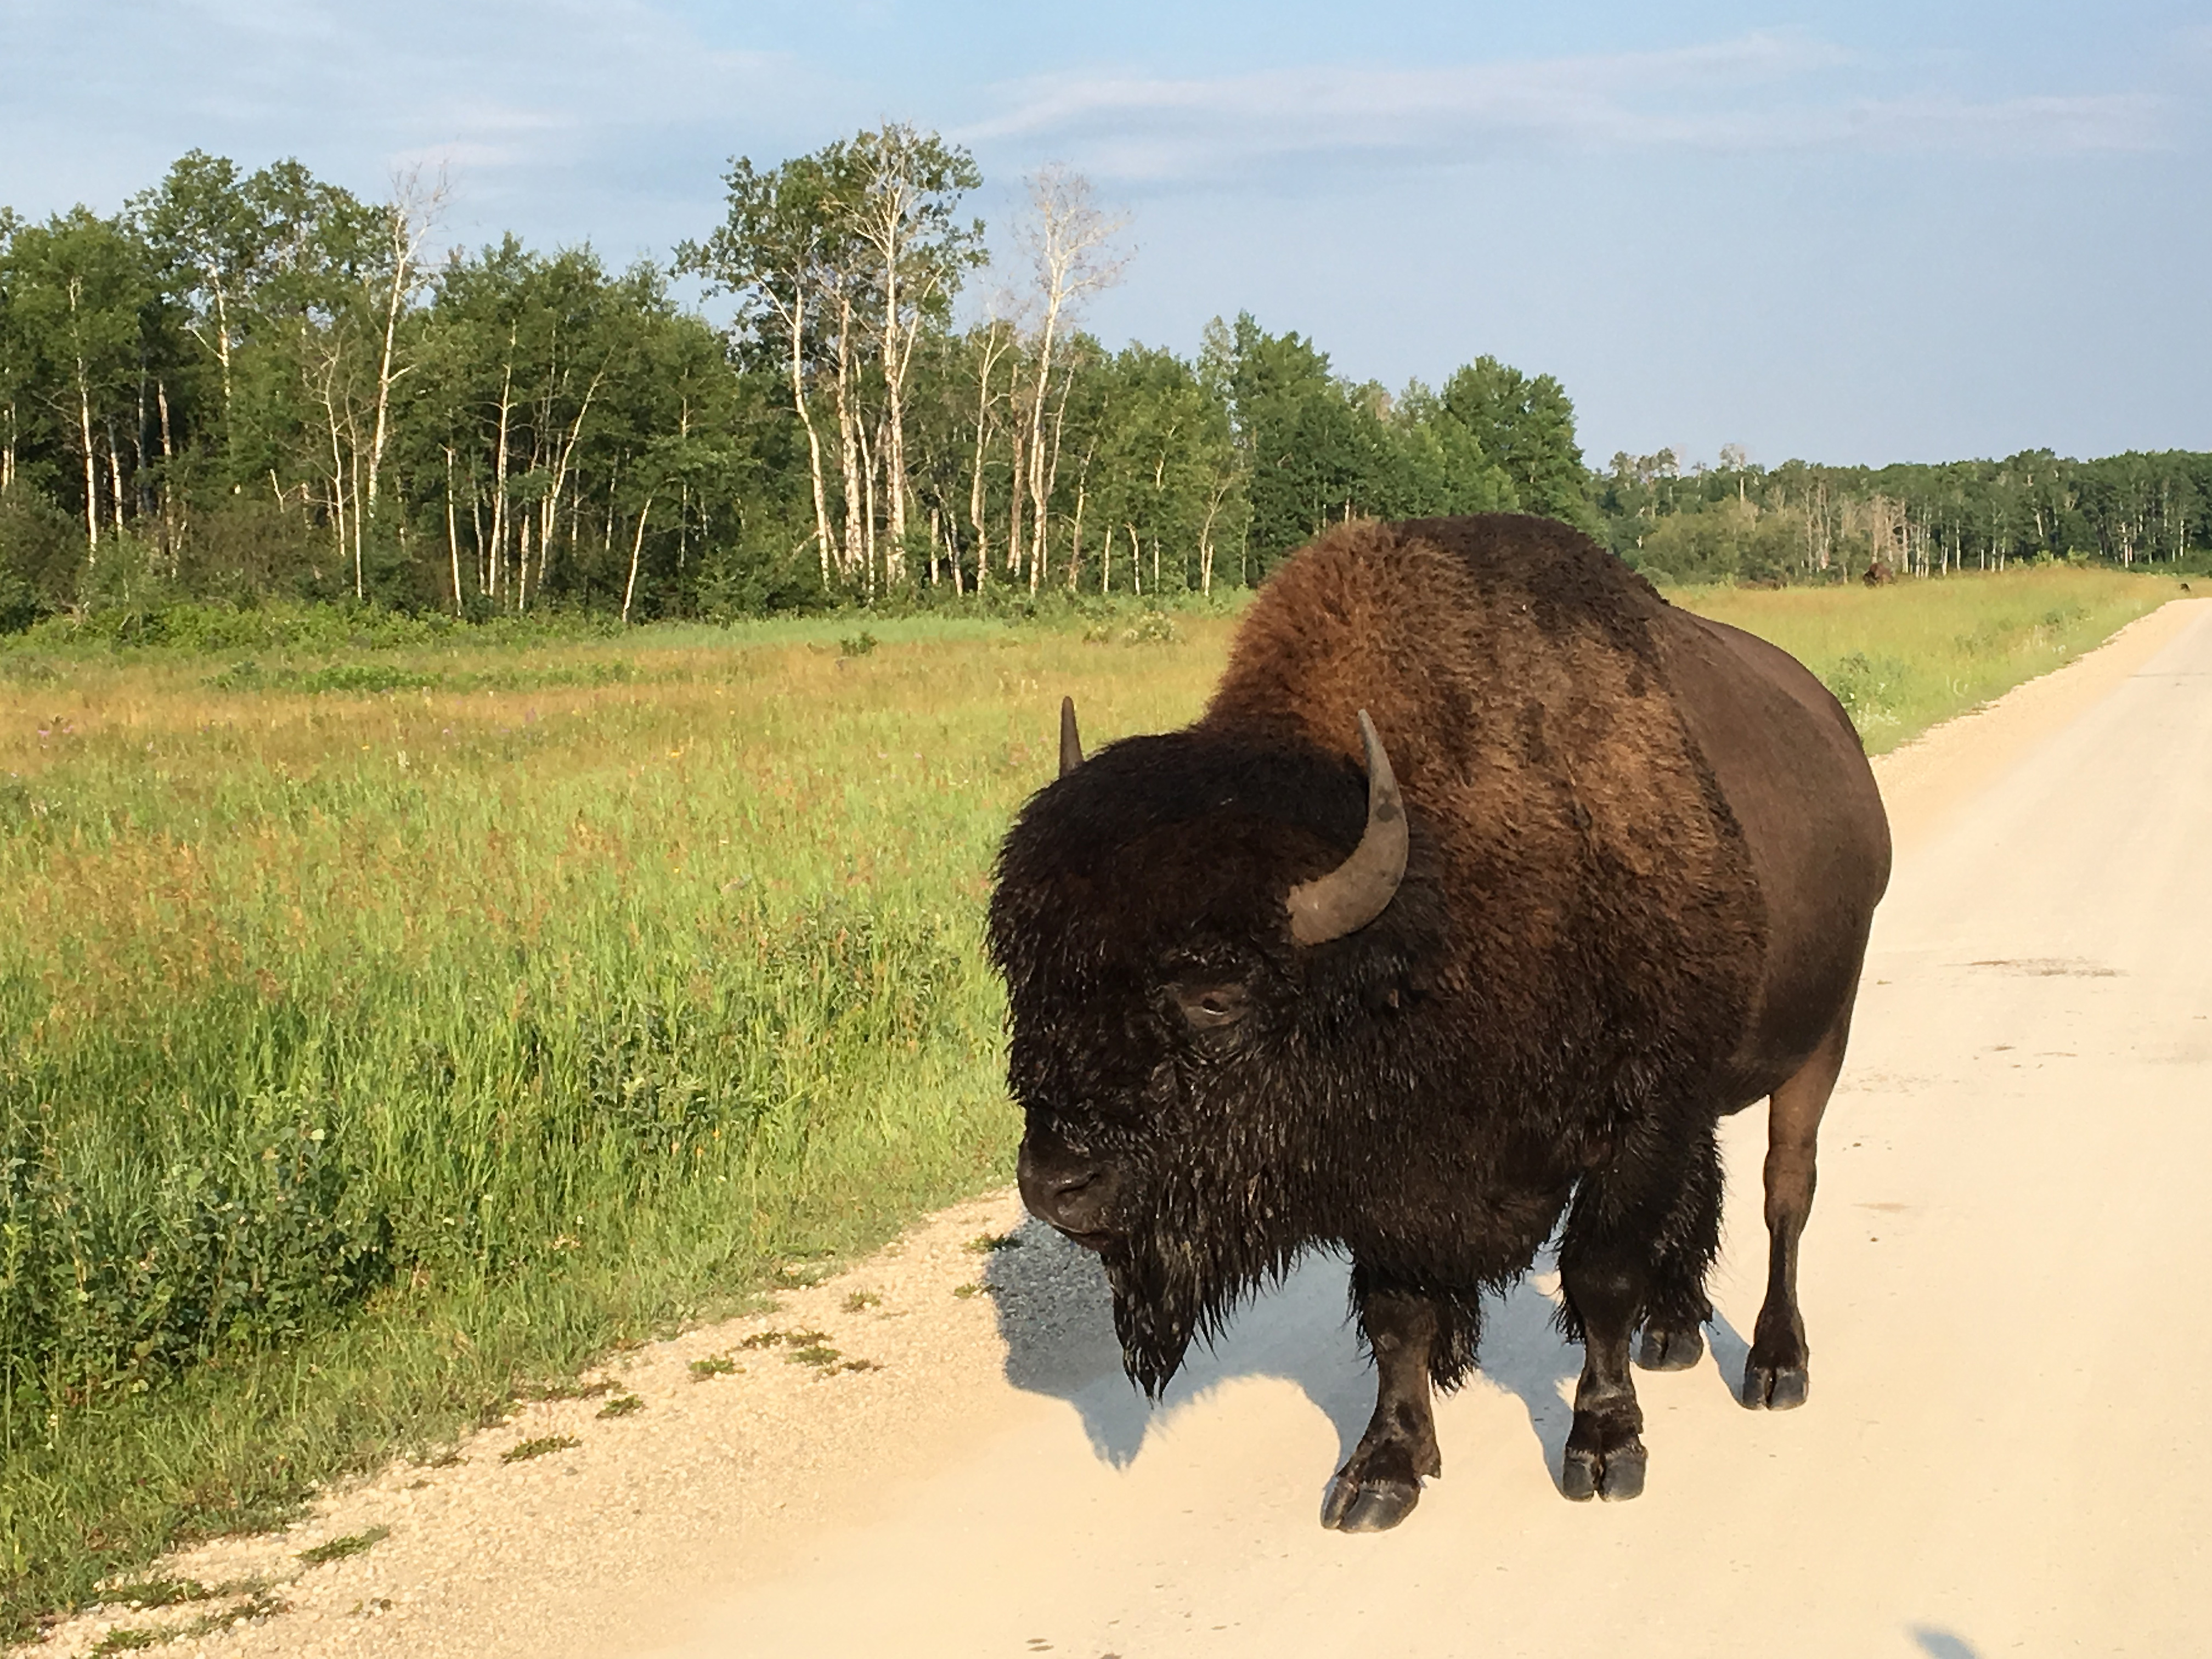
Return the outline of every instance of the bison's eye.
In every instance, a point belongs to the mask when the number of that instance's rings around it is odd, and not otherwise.
[[[1172,988],[1173,997],[1186,1022],[1196,1031],[1218,1030],[1242,1021],[1249,1008],[1248,988],[1240,983],[1177,984]]]

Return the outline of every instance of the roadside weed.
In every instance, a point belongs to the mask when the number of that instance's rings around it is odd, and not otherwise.
[[[501,1457],[503,1463],[514,1463],[534,1460],[557,1452],[579,1447],[582,1443],[575,1437],[561,1435],[551,1435],[527,1439],[507,1449]]]
[[[311,1566],[321,1565],[366,1552],[390,1534],[390,1528],[378,1525],[359,1534],[340,1537],[298,1553],[298,1559]]]

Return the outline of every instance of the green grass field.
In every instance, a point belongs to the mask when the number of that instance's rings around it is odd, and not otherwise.
[[[980,954],[991,854],[1013,807],[1051,774],[1059,696],[1078,697],[1087,744],[1187,721],[1220,670],[1233,617],[1007,623],[837,619],[521,645],[453,636],[352,647],[316,635],[273,650],[71,650],[49,635],[0,652],[0,1636],[184,1537],[270,1522],[323,1480],[445,1438],[602,1353],[878,1243],[924,1208],[1008,1177],[1018,1124],[1000,1084],[1000,1000]],[[1879,749],[2062,660],[2170,595],[2169,582],[2060,568],[1890,588],[1677,593],[1679,600],[1774,638],[1823,673]]]
[[[1889,588],[1683,589],[1670,595],[1675,602],[1774,641],[1814,669],[1850,712],[1869,752],[1881,752],[2094,646],[2128,621],[2180,592],[2177,580],[2058,566],[1916,582]]]

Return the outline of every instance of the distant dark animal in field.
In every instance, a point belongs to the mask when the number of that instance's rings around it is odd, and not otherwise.
[[[1877,557],[1871,563],[1861,579],[1863,585],[1871,587],[1892,584],[1895,580],[1895,572],[1887,561]]]
[[[1569,1498],[1635,1496],[1647,1461],[1629,1362],[1672,1370],[1698,1358],[1723,1194],[1717,1119],[1771,1096],[1765,1198],[1772,1266],[1742,1385],[1748,1406],[1794,1407],[1807,1395],[1807,1342],[1795,1295],[1798,1245],[1814,1190],[1815,1133],[1841,1061],[1869,925],[1890,867],[1887,824],[1857,737],[1835,700],[1790,656],[1750,635],[1677,610],[1582,534],[1547,520],[1504,515],[1342,527],[1290,560],[1255,601],[1210,708],[1187,730],[1117,741],[1087,760],[1064,704],[1060,776],[1027,804],[1003,845],[988,937],[1011,996],[1010,1086],[1027,1115],[1019,1183],[1032,1212],[1103,1256],[1127,1371],[1153,1395],[1243,1297],[1316,1245],[1349,1251],[1353,1308],[1380,1374],[1374,1419],[1324,1498],[1324,1524],[1361,1531],[1395,1525],[1439,1467],[1430,1389],[1456,1386],[1476,1364],[1480,1295],[1522,1274],[1559,1223],[1564,1326],[1586,1350],[1560,1480]]]

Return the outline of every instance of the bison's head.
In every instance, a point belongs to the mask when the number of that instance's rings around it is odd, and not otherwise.
[[[1127,1369],[1154,1393],[1172,1376],[1194,1334],[1210,1329],[1247,1288],[1284,1268],[1304,1244],[1340,1235],[1330,1214],[1345,1170],[1366,1160],[1360,1137],[1382,1133],[1376,1086],[1400,1071],[1391,1054],[1435,909],[1407,878],[1409,826],[1382,741],[1363,713],[1366,771],[1291,735],[1266,739],[1206,728],[1117,742],[1085,763],[1064,708],[1060,778],[1030,802],[1006,840],[990,917],[991,945],[1011,1000],[1010,1085],[1028,1120],[1018,1165],[1022,1195],[1031,1212],[1105,1258]]]

